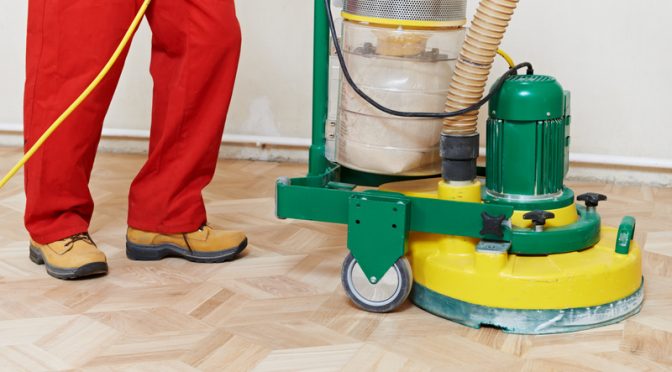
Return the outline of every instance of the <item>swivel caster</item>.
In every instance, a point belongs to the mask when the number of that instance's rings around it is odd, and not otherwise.
[[[396,261],[394,265],[386,272],[384,276],[372,284],[362,270],[355,258],[349,253],[343,264],[341,274],[342,284],[347,295],[358,307],[369,312],[381,313],[390,312],[396,309],[405,302],[411,292],[413,281],[412,270],[409,262],[406,257],[402,257]]]

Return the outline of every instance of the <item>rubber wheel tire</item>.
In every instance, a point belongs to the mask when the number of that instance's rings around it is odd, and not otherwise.
[[[403,304],[410,294],[413,282],[412,272],[410,264],[406,257],[402,257],[392,266],[381,280],[376,284],[370,284],[365,277],[355,258],[349,253],[343,263],[341,273],[341,279],[344,290],[353,303],[360,308],[369,312],[380,313],[384,313],[393,311]],[[396,285],[392,290],[389,296],[385,296],[381,299],[367,298],[367,294],[361,293],[357,288],[357,283],[367,282],[363,285],[367,286],[368,282],[368,289],[374,291],[374,295],[378,292],[375,287],[379,285],[386,286],[385,290],[389,292],[389,285],[384,284],[389,279],[396,281]]]

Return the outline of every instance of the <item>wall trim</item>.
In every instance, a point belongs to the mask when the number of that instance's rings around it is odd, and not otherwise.
[[[643,168],[668,169],[672,169],[672,159],[665,159],[645,157],[635,157],[599,154],[579,153],[570,152],[570,162],[586,164],[603,165]],[[486,149],[482,146],[479,150],[479,156],[486,156]]]
[[[607,165],[624,167],[647,168],[672,170],[672,159],[667,159],[644,157],[637,157],[610,155],[582,153],[570,153],[570,161],[575,163],[588,164],[592,164],[602,166]],[[295,148],[308,148],[312,142],[309,138],[291,137],[262,136],[252,135],[228,134],[224,133],[222,142],[226,144],[253,145],[257,147],[276,146]],[[145,140],[149,139],[149,130],[126,129],[110,128],[104,128],[102,133],[103,139],[141,140]],[[0,133],[2,132],[19,135],[23,132],[23,128],[22,124],[14,123],[0,123]],[[480,155],[485,156],[485,148],[480,148]]]
[[[250,144],[258,146],[263,146],[267,145],[272,146],[295,147],[308,148],[312,142],[309,138],[289,137],[266,136],[231,134],[225,133],[221,143],[244,144]],[[125,129],[113,128],[103,128],[102,135],[103,138],[133,139],[142,140],[148,140],[150,135],[150,130]],[[4,132],[18,135],[23,133],[23,125],[14,123],[0,123],[0,132]]]

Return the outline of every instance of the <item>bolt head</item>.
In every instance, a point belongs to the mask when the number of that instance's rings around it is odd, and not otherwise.
[[[375,284],[377,282],[377,278],[374,276],[373,275],[370,279],[371,282]]]

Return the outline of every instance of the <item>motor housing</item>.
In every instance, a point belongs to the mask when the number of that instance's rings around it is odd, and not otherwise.
[[[521,210],[550,209],[560,208],[572,204],[574,197],[573,193],[563,185],[569,162],[570,122],[570,93],[564,90],[555,78],[542,75],[516,75],[506,81],[499,92],[493,96],[489,108],[489,118],[487,122],[487,161],[485,201],[511,205]]]

